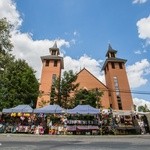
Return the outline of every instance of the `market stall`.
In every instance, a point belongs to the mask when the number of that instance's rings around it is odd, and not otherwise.
[[[65,114],[66,110],[58,105],[56,104],[52,105],[48,105],[41,108],[34,109],[34,113],[37,114],[42,114],[46,115],[46,119],[45,121],[47,125],[49,135],[50,134],[62,134],[64,131],[64,121],[63,123],[64,118],[63,114]],[[36,131],[37,131],[38,134],[38,127]],[[40,134],[40,131],[39,132]]]
[[[140,132],[140,127],[138,123],[138,118],[136,117],[138,117],[135,112],[126,110],[127,111],[123,110],[113,110],[113,117],[115,124],[116,130],[116,134],[139,134]]]
[[[99,130],[98,123],[98,115],[100,112],[100,110],[93,107],[89,105],[79,105],[72,109],[69,109],[67,112],[68,117],[67,120],[67,131],[68,133],[79,134],[87,134],[85,133],[96,134],[94,133],[98,134]]]
[[[28,105],[19,105],[17,106],[12,108],[6,109],[5,107],[2,111],[3,115],[3,118],[2,123],[4,127],[4,131],[2,132],[8,132],[17,133],[15,132],[21,133],[19,132],[25,133],[29,133],[31,130],[31,125],[33,122],[33,116],[32,112],[33,114],[33,109]]]

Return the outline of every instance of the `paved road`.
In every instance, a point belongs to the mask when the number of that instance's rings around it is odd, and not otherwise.
[[[121,150],[119,149],[126,150],[150,150],[150,135],[129,136],[75,136],[65,135],[61,136],[39,135],[24,135],[18,134],[14,135],[10,134],[0,134],[0,150]]]

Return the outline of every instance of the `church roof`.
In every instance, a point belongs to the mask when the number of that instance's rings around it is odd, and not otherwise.
[[[53,46],[54,47],[49,48],[49,52],[50,51],[54,50],[58,52],[58,56],[60,54],[59,49],[57,46],[57,43],[56,40]]]
[[[58,48],[57,45],[56,40],[52,48]]]
[[[117,51],[113,49],[111,45],[109,43],[108,49],[106,55],[107,58],[109,56],[107,55],[111,52],[112,54],[112,52],[116,54],[117,52]]]
[[[44,56],[41,56],[41,60],[50,59],[54,59],[52,60],[56,59],[58,60],[59,59],[63,59],[63,57],[55,55],[48,55]]]

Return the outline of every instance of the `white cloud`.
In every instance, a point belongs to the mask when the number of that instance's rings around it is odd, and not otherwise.
[[[144,53],[147,53],[147,50],[145,49],[141,50],[134,51],[135,54],[140,55]]]
[[[130,86],[132,88],[136,88],[146,84],[148,81],[145,77],[146,75],[150,74],[150,62],[146,59],[141,60],[140,62],[136,62],[136,63],[130,66],[127,66],[127,72],[129,80]]]
[[[1,0],[0,3],[0,11],[1,9],[0,14],[0,18],[6,17],[13,25],[15,25],[16,28],[20,26],[22,23],[22,18],[21,20],[19,12],[16,10],[16,6],[15,3],[11,0]]]
[[[138,4],[146,3],[148,1],[146,0],[133,0],[133,4],[140,3]]]
[[[75,30],[73,34],[75,37],[77,34],[77,32]]]
[[[105,83],[104,75],[102,71],[101,73],[101,66],[100,68],[101,62],[100,60],[98,61],[86,55],[84,55],[82,56],[78,59],[72,59],[71,57],[67,56],[64,58],[64,63],[65,61],[64,66],[66,71],[71,70],[72,70],[77,73],[82,69],[85,68],[89,71],[102,82]]]
[[[146,40],[146,42],[145,46],[150,45],[150,16],[146,17],[148,18],[143,18],[138,21],[136,25],[137,25],[139,36],[139,38]]]
[[[145,106],[146,103],[147,106],[149,110],[150,108],[150,101],[149,101],[142,99],[137,98],[133,98],[133,102],[137,107],[138,110],[138,106]]]
[[[48,49],[53,46],[54,41],[57,40],[58,47],[60,48],[63,46],[69,47],[71,42],[71,44],[76,42],[74,41],[69,42],[64,39],[55,39],[51,40],[47,39],[39,40],[33,40],[32,35],[29,33],[21,33],[19,29],[20,26],[22,22],[22,20],[20,17],[19,13],[16,9],[16,5],[10,0],[1,0],[0,3],[0,11],[1,9],[0,17],[7,17],[16,27],[12,33],[12,41],[14,45],[14,50],[13,52],[17,58],[25,59],[29,64],[31,66],[37,71],[37,75],[36,73],[37,78],[40,78],[41,72],[42,62],[41,64],[40,56],[46,55],[50,54]],[[91,73],[104,83],[105,83],[104,75],[101,71],[101,61],[98,61],[86,55],[82,56],[78,59],[72,59],[71,57],[67,56],[64,57],[65,70],[69,70],[72,69],[76,72],[81,71],[79,70],[84,68],[83,67],[87,68]],[[140,62],[138,62],[133,65],[127,67],[127,69],[130,85],[133,88],[138,87],[147,83],[147,79],[143,77],[145,76],[143,75],[150,74],[150,64],[147,60],[143,60]],[[74,35],[78,35],[78,33],[74,31]]]
[[[133,53],[138,54],[140,54],[138,55],[142,54],[140,50],[138,50]]]
[[[79,36],[80,35],[79,32],[75,31],[73,33],[74,36]]]
[[[73,39],[69,42],[74,45],[76,42],[76,41],[77,40]]]
[[[16,5],[10,0],[3,0],[1,1],[0,2],[0,7],[3,13],[0,14],[0,18],[5,17],[14,24],[15,24],[16,28],[12,32],[12,40],[14,47],[13,54],[15,54],[16,58],[18,58],[25,59],[37,72],[36,74],[37,78],[40,78],[41,72],[42,62],[41,64],[40,56],[47,55],[49,54],[49,48],[53,46],[55,40],[57,41],[57,43],[58,47],[62,47],[64,45],[69,48],[71,42],[71,44],[75,44],[75,40],[71,40],[69,44],[69,42],[64,40],[65,39],[59,39],[50,40],[46,39],[42,40],[33,40],[32,38],[32,34],[28,33],[21,33],[18,28],[21,24],[22,20],[20,17],[19,13],[16,9]],[[78,60],[72,59],[72,58],[68,56],[64,57],[65,65],[65,69],[63,70],[68,70],[73,69],[75,73],[76,72],[80,71],[84,67],[88,69],[91,72],[99,79],[104,82],[104,76],[101,71],[100,68],[100,62],[87,56],[88,55],[83,55],[85,56],[81,56]],[[75,36],[79,35],[78,31],[74,31],[73,35]]]
[[[31,34],[32,33],[21,33],[19,30],[20,25],[21,27],[22,20],[18,11],[17,11],[15,3],[11,0],[1,0],[0,3],[0,8],[1,12],[0,14],[0,18],[6,17],[8,21],[10,21],[14,26],[14,28],[12,32],[11,31],[12,37],[12,42],[14,46],[13,54],[18,58],[25,59],[29,64],[31,66],[37,71],[37,73],[36,75],[38,79],[40,76],[41,66],[42,64],[39,56],[48,55],[49,50],[48,49],[53,46],[55,40],[56,41],[57,41],[58,48],[64,46],[69,47],[70,45],[71,44],[67,41],[63,39],[56,39],[50,40],[46,39],[42,40],[33,40]]]
[[[30,34],[26,33],[17,32],[12,34],[12,40],[14,47],[13,53],[15,54],[16,58],[18,58],[25,59],[29,64],[31,66],[37,71],[36,75],[38,79],[40,77],[41,73],[42,61],[41,63],[40,57],[44,55],[49,55],[49,48],[53,46],[54,42],[54,41],[58,41],[57,42],[58,47],[60,47],[64,45],[67,46],[69,46],[69,42],[68,42],[63,39],[47,40],[49,39],[41,40],[33,40]]]
[[[150,16],[146,17],[148,18],[143,18],[138,21],[137,24],[139,36],[139,38],[144,39],[149,39],[150,37]]]

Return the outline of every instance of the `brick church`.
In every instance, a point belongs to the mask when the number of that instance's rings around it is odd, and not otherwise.
[[[77,74],[77,78],[76,83],[80,83],[78,89],[85,88],[88,90],[96,88],[100,89],[104,93],[102,97],[101,98],[101,105],[106,109],[111,107],[112,109],[117,110],[132,110],[133,108],[133,103],[128,80],[126,71],[125,64],[127,60],[119,58],[116,57],[117,51],[112,48],[110,44],[109,43],[108,49],[106,53],[106,59],[103,65],[102,70],[104,71],[105,75],[106,85],[99,80],[90,72],[85,68],[83,69]],[[50,55],[44,56],[41,57],[42,63],[43,64],[41,78],[39,89],[39,90],[41,94],[38,98],[37,103],[37,107],[40,107],[39,104],[42,101],[44,101],[46,106],[50,101],[50,95],[49,95],[54,78],[62,76],[61,75],[61,70],[64,69],[64,64],[63,57],[59,56],[60,52],[58,47],[57,46],[56,41],[54,45],[54,46],[50,48],[49,49]]]

